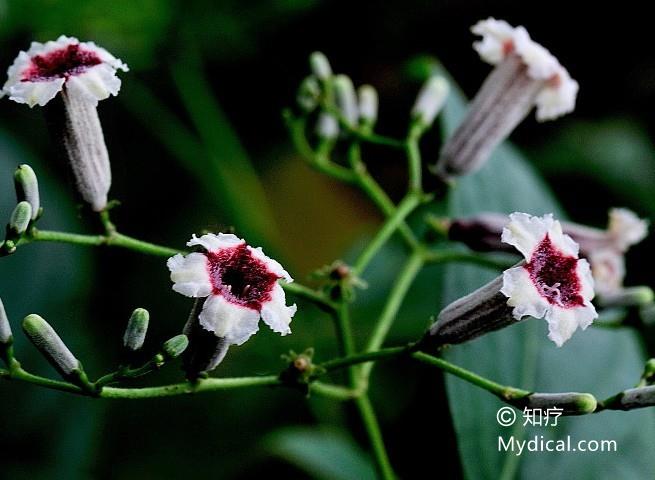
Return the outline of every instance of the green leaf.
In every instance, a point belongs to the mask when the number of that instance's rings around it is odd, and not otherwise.
[[[539,478],[546,472],[556,478],[596,479],[601,478],[652,478],[655,472],[655,458],[647,453],[655,435],[655,416],[652,410],[625,412],[608,412],[586,417],[560,418],[558,427],[523,429],[521,419],[511,428],[500,427],[496,421],[496,411],[504,404],[490,394],[453,377],[447,377],[447,385],[450,404],[464,470],[468,479]],[[529,319],[518,324],[449,350],[446,356],[449,360],[501,383],[539,391],[588,391],[601,398],[632,385],[639,376],[644,360],[640,343],[631,331],[609,331],[591,328],[577,334],[559,350],[546,337],[546,324],[543,320]],[[562,213],[554,197],[517,150],[506,143],[498,148],[486,166],[477,173],[459,180],[449,199],[450,215],[461,216],[487,211],[509,212],[517,210],[533,214],[553,212],[561,218]],[[529,439],[542,434],[546,439],[568,435],[574,440],[616,440],[619,452],[575,453],[525,453],[520,457],[511,453],[499,452],[498,439],[500,434],[506,441],[512,434],[518,439]],[[443,301],[444,305],[470,292],[498,274],[478,267],[452,265],[446,271]],[[442,115],[442,124],[446,134],[453,131],[461,120],[465,109],[464,97],[455,86]]]
[[[375,471],[370,459],[362,452],[352,439],[337,431],[317,428],[299,427],[293,427],[280,430],[269,435],[264,441],[265,449],[271,454],[277,456],[302,469],[314,478],[326,480],[363,480],[376,478]]]

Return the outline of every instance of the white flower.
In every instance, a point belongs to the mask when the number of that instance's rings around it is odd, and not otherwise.
[[[531,40],[524,27],[511,27],[507,22],[490,18],[479,22],[472,27],[472,32],[483,38],[474,43],[474,47],[483,60],[495,66],[470,104],[466,117],[445,144],[434,168],[435,173],[444,179],[473,173],[482,167],[498,144],[507,138],[536,105],[536,117],[538,121],[552,120],[573,110],[579,85],[572,79],[567,71],[545,48]]]
[[[537,117],[538,121],[551,120],[570,112],[574,109],[578,86],[577,82],[571,78],[567,71],[547,49],[532,40],[524,27],[512,27],[506,21],[490,18],[477,22],[470,30],[483,39],[474,43],[474,48],[483,60],[490,64],[497,65],[511,55],[517,55],[527,68],[527,74],[534,79],[544,81],[543,87],[536,97]]]
[[[220,338],[224,338],[229,344],[241,345],[257,332],[260,317],[272,330],[283,335],[291,333],[289,325],[296,310],[296,305],[286,306],[285,294],[278,280],[289,283],[294,281],[278,262],[266,256],[260,248],[253,248],[233,234],[203,234],[199,239],[194,235],[187,245],[203,247],[204,251],[191,253],[185,256],[179,254],[170,258],[167,263],[173,283],[173,290],[189,297],[207,297],[199,317],[200,325]]]
[[[631,246],[640,242],[647,236],[648,230],[648,221],[640,218],[633,212],[624,208],[612,208],[609,213],[608,235],[614,240],[614,244],[617,249],[624,252]]]
[[[57,40],[44,43],[33,42],[27,51],[21,51],[8,70],[8,79],[4,85],[0,96],[8,95],[10,99],[20,103],[25,103],[32,107],[37,104],[43,106],[55,97],[65,87],[70,90],[74,90],[94,104],[112,95],[117,95],[122,82],[116,75],[117,69],[128,71],[128,67],[104,49],[99,47],[92,42],[80,42],[75,38],[61,35]]]
[[[586,260],[577,258],[579,247],[568,235],[564,234],[560,223],[549,214],[542,217],[534,217],[524,213],[515,213],[510,215],[510,221],[502,232],[502,240],[518,249],[525,258],[525,263],[504,272],[501,292],[508,298],[507,305],[513,307],[513,317],[518,320],[527,315],[539,318],[545,318],[549,327],[549,338],[559,346],[569,339],[577,328],[586,329],[598,315],[591,301],[594,295],[594,284],[589,265]]]

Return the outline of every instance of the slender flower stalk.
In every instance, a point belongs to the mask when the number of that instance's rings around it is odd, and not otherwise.
[[[474,43],[474,48],[484,61],[495,66],[472,101],[465,119],[445,144],[435,168],[436,173],[443,178],[453,177],[473,173],[482,167],[497,145],[502,142],[536,105],[536,116],[538,121],[552,120],[573,110],[578,89],[578,85],[550,52],[532,40],[524,27],[513,27],[504,21],[490,18],[479,22],[472,27],[472,32],[483,39]]]

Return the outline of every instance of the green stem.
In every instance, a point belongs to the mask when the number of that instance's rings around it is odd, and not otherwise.
[[[118,233],[113,233],[109,235],[87,235],[64,232],[33,229],[28,237],[19,244],[23,244],[40,241],[64,243],[74,244],[86,246],[109,246],[123,248],[151,255],[169,257],[178,253],[183,253],[182,251],[171,248],[158,245],[140,240]]]
[[[391,347],[382,349],[375,351],[362,353],[335,359],[321,363],[320,366],[328,372],[367,362],[376,361],[380,359],[389,358],[399,356],[408,352],[410,346],[404,346],[400,347]]]
[[[408,259],[396,280],[392,288],[385,306],[370,337],[365,350],[367,352],[371,352],[379,350],[383,343],[390,329],[404,299],[412,283],[424,264],[423,253],[421,250],[416,250]],[[372,363],[366,363],[361,370],[361,376],[363,383],[367,382],[374,364]]]
[[[310,384],[310,392],[338,400],[351,400],[360,395],[360,392],[354,389],[344,387],[340,385],[336,385],[315,381]]]
[[[353,143],[349,149],[348,156],[351,168],[355,175],[359,186],[363,191],[386,217],[392,217],[396,212],[396,207],[386,193],[369,173],[366,166],[361,158],[361,151],[360,147],[357,143]],[[414,234],[408,225],[404,221],[399,225],[398,229],[406,244],[411,248],[416,248],[419,244]]]
[[[355,398],[355,402],[371,444],[376,462],[376,466],[380,477],[386,480],[393,480],[395,476],[386,451],[379,424],[367,393]]]
[[[198,393],[259,386],[279,386],[281,383],[278,376],[272,376],[225,378],[211,378],[202,380],[195,384],[188,382],[163,386],[139,388],[127,388],[105,387],[101,391],[99,396],[103,398],[139,399],[165,397]]]
[[[294,281],[293,283],[282,283],[281,285],[286,292],[291,293],[297,296],[313,302],[330,310],[335,310],[337,307],[336,303],[331,300],[323,293]]]
[[[46,378],[32,374],[20,368],[14,368],[6,375],[2,375],[8,380],[17,380],[29,383],[50,389],[83,395],[88,395],[88,393],[77,386],[70,383]]]
[[[422,130],[418,124],[414,124],[409,132],[406,144],[406,148],[408,161],[409,181],[409,191],[414,192],[418,194],[422,193],[422,168],[421,155],[419,146],[419,142]]]
[[[453,364],[441,358],[437,357],[421,352],[415,352],[411,356],[419,361],[436,367],[444,371],[454,375],[495,395],[505,401],[518,399],[530,395],[529,391],[502,385],[463,368]]]
[[[354,275],[361,275],[370,262],[386,242],[404,221],[407,216],[420,204],[420,199],[418,195],[411,193],[404,198],[398,206],[393,215],[389,217],[382,227],[360,255],[355,263],[353,269]]]

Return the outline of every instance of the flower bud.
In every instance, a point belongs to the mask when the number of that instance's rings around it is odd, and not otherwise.
[[[427,346],[436,347],[448,344],[456,344],[465,342],[491,331],[497,330],[516,322],[512,316],[512,308],[507,305],[507,297],[500,291],[503,286],[503,276],[497,278],[470,294],[455,301],[442,310],[438,316],[437,321],[432,325],[421,343]]]
[[[186,335],[182,334],[171,338],[164,343],[162,347],[162,350],[165,355],[171,359],[177,358],[179,356],[186,350],[189,344],[189,341]]]
[[[316,51],[312,53],[309,58],[310,68],[315,77],[322,81],[326,80],[332,76],[332,69],[330,64],[326,56],[321,52]]]
[[[134,352],[142,348],[146,336],[149,323],[149,312],[142,308],[135,309],[130,318],[123,337],[123,344],[126,349],[132,352]]]
[[[597,400],[593,395],[586,393],[568,392],[566,393],[534,393],[522,398],[515,402],[517,406],[546,411],[551,408],[562,409],[561,415],[582,415],[591,413],[595,411],[597,407]]]
[[[444,106],[449,90],[448,82],[442,77],[438,76],[431,76],[424,84],[420,90],[411,112],[411,116],[415,121],[420,123],[425,128],[431,126],[436,116]]]
[[[70,351],[55,331],[43,318],[35,314],[30,314],[23,320],[22,327],[27,336],[34,345],[56,370],[65,378],[75,377],[77,372],[81,370],[81,364]]]
[[[309,113],[315,110],[318,105],[318,103],[321,92],[320,84],[315,76],[311,75],[303,80],[297,92],[297,102],[304,112]]]
[[[318,137],[324,140],[332,140],[336,139],[339,133],[339,127],[337,119],[331,114],[326,112],[321,112],[318,117],[316,127],[316,133]]]
[[[646,386],[626,390],[620,393],[611,404],[611,409],[631,410],[631,409],[655,406],[655,386]]]
[[[647,286],[636,286],[634,287],[620,288],[614,291],[603,294],[598,296],[598,302],[601,306],[606,308],[613,307],[642,306],[653,303],[654,297],[653,290]]]
[[[340,74],[336,76],[334,80],[334,91],[337,105],[348,124],[352,126],[356,126],[358,119],[358,115],[357,98],[352,81],[348,76]]]
[[[19,236],[25,233],[32,217],[32,209],[30,203],[26,201],[20,201],[13,211],[10,218],[9,227],[12,233]]]
[[[358,88],[358,106],[360,122],[368,126],[372,126],[377,122],[379,101],[377,92],[374,87],[367,85],[363,85]]]
[[[34,220],[38,217],[40,208],[40,197],[37,177],[36,176],[32,168],[26,164],[18,166],[14,174],[15,188],[18,202],[26,201],[30,204],[32,211],[31,219]]]
[[[12,343],[13,338],[11,329],[1,297],[0,299],[0,345],[6,346]]]

